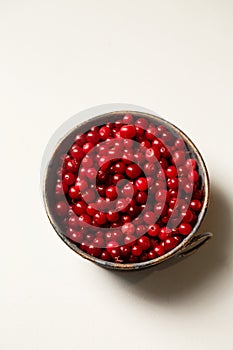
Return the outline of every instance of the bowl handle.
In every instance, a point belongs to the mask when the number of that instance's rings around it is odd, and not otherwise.
[[[188,256],[192,254],[197,250],[205,243],[211,238],[212,238],[213,234],[209,232],[204,233],[197,235],[199,236],[194,236],[193,238],[187,246],[186,246],[180,251],[178,256],[181,258]]]

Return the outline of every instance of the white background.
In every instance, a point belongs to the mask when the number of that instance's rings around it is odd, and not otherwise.
[[[138,350],[197,349],[233,349],[233,248],[232,187],[233,67],[233,2],[229,0],[163,0],[159,1],[49,0],[0,0],[0,52],[1,184],[0,303],[0,350],[99,349],[104,350],[134,349]],[[133,103],[152,109],[184,130],[199,147],[207,163],[211,177],[212,193],[210,209],[202,229],[215,232],[214,239],[193,256],[168,269],[158,272],[153,270],[134,273],[114,273],[100,268],[82,259],[69,250],[55,234],[46,217],[40,196],[40,166],[43,152],[49,139],[59,125],[77,112],[95,105],[112,102]]]

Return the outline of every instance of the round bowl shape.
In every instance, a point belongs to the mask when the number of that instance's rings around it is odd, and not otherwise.
[[[194,250],[211,236],[211,234],[205,234],[200,236],[196,236],[197,231],[200,226],[208,207],[209,199],[209,180],[207,170],[201,154],[191,140],[179,129],[171,123],[153,114],[148,113],[135,110],[117,110],[111,112],[105,113],[76,125],[72,128],[58,141],[51,158],[47,164],[43,178],[43,195],[44,203],[47,215],[52,225],[59,236],[70,248],[83,257],[103,267],[118,270],[135,270],[154,266],[167,261],[173,257],[181,256]],[[98,126],[114,122],[120,119],[127,114],[133,115],[133,117],[146,119],[149,123],[153,123],[164,126],[175,135],[183,140],[191,157],[196,160],[198,167],[198,171],[202,181],[201,185],[203,193],[202,207],[198,215],[197,221],[191,232],[173,249],[151,260],[133,263],[125,263],[110,261],[106,261],[88,254],[79,248],[75,243],[68,239],[61,224],[54,213],[54,195],[55,179],[57,175],[57,170],[61,161],[61,157],[66,154],[77,134],[81,134],[86,132],[96,125]]]

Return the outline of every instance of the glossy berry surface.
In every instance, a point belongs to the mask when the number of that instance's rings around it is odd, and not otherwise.
[[[192,232],[203,206],[204,190],[203,180],[198,161],[189,147],[173,128],[166,124],[149,117],[139,117],[131,113],[123,114],[109,117],[108,121],[101,122],[101,118],[83,133],[74,131],[66,137],[64,144],[55,155],[50,164],[50,192],[49,205],[54,223],[69,241],[73,245],[89,256],[113,263],[124,264],[146,262],[160,257],[174,249]]]

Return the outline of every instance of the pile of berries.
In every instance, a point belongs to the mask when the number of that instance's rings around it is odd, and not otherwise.
[[[54,183],[54,190],[52,194],[52,211],[54,220],[68,239],[86,253],[97,258],[107,261],[121,263],[136,263],[151,260],[163,255],[177,246],[188,235],[192,232],[203,204],[203,185],[197,162],[189,147],[176,131],[150,118],[141,118],[128,113],[119,118],[103,124],[101,118],[96,120],[96,124],[84,133],[75,135],[70,142],[70,148],[61,155],[58,167],[53,175]]]

